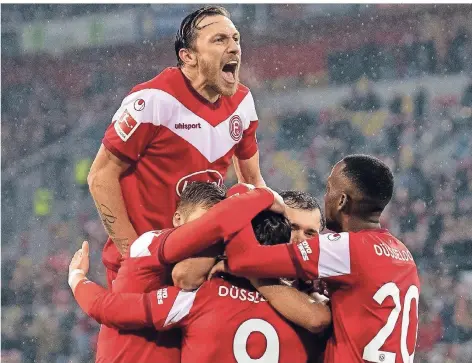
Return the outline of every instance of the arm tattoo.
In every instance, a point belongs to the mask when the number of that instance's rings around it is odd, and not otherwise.
[[[99,213],[104,226],[111,238],[112,237],[116,234],[113,230],[112,225],[116,222],[117,218],[117,217],[113,215],[112,211],[106,205],[102,204],[101,203],[98,209],[99,209]]]
[[[128,252],[129,243],[128,242],[129,239],[127,238],[113,238],[112,240],[117,247],[121,254]]]

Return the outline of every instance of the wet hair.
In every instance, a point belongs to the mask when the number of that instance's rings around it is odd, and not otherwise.
[[[252,219],[252,225],[256,238],[261,245],[273,245],[287,243],[290,241],[291,233],[291,227],[290,223],[286,217],[280,214],[267,210],[259,213],[256,217]]]
[[[351,182],[356,186],[365,199],[365,212],[375,212],[382,211],[392,198],[394,183],[393,173],[387,165],[379,159],[369,155],[357,154],[347,156],[343,159],[344,165],[343,174],[348,177]]]
[[[183,63],[179,55],[179,51],[186,48],[191,49],[195,40],[197,35],[197,31],[201,29],[198,26],[199,21],[208,16],[214,16],[221,15],[230,18],[230,14],[225,8],[220,6],[213,5],[211,6],[206,6],[199,9],[186,16],[181,23],[180,27],[176,35],[175,44],[175,49],[177,60],[177,66],[180,67],[184,64]]]
[[[182,192],[177,209],[182,213],[188,213],[190,209],[196,206],[199,206],[203,208],[208,209],[226,198],[226,190],[214,183],[203,182],[199,181],[195,181],[188,184]]]
[[[324,229],[326,225],[325,217],[319,201],[313,196],[307,192],[292,190],[282,191],[280,194],[286,204],[291,208],[305,210],[309,211],[320,210],[320,230]]]

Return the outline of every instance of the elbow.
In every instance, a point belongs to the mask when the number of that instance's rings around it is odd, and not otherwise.
[[[175,286],[184,290],[194,290],[201,286],[205,280],[205,276],[195,276],[189,273],[185,270],[187,269],[179,268],[175,266],[172,272],[172,279]]]
[[[95,189],[97,182],[99,178],[99,174],[97,171],[91,170],[90,171],[87,177],[87,181],[89,188],[89,189],[91,192]]]
[[[317,312],[309,315],[311,316],[306,320],[306,322],[303,327],[312,333],[320,333],[322,332],[331,325],[332,319],[331,313],[329,307],[323,305],[323,310]]]

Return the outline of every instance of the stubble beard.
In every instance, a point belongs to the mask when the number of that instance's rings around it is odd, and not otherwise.
[[[210,64],[203,59],[200,59],[199,62],[201,67],[201,71],[205,76],[207,80],[208,85],[213,91],[222,96],[232,96],[235,94],[239,84],[238,74],[236,72],[236,78],[237,80],[235,84],[229,87],[224,85],[224,80],[222,80],[220,72],[221,72],[221,67],[215,67]]]

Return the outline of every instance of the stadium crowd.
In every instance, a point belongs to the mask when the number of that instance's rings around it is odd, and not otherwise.
[[[356,125],[356,119],[365,102],[353,99],[346,100],[353,113],[341,107],[319,113],[305,113],[275,119],[267,112],[262,111],[259,138],[262,170],[268,184],[279,189],[293,188],[310,191],[319,196],[323,188],[322,179],[338,156],[353,152],[368,152],[381,157],[396,171],[396,189],[394,198],[387,210],[383,223],[405,241],[416,258],[421,272],[422,282],[421,314],[417,355],[418,361],[431,362],[465,362],[470,353],[472,342],[472,296],[467,281],[461,281],[458,267],[467,262],[454,252],[462,247],[463,255],[470,252],[470,237],[466,223],[472,216],[472,146],[470,128],[472,104],[472,87],[469,87],[458,102],[433,105],[425,94],[419,95],[413,100],[392,99],[388,109],[381,107],[375,134]],[[48,238],[55,241],[54,248],[43,263],[39,263],[31,256],[21,254],[2,264],[2,305],[3,309],[2,358],[9,362],[44,362],[86,362],[91,360],[98,325],[89,320],[74,304],[67,286],[66,267],[72,251],[80,240],[87,239],[92,243],[95,266],[99,266],[100,245],[107,236],[92,209],[79,220],[70,220],[49,226]],[[25,247],[33,242],[34,235],[33,231],[21,239]],[[448,165],[438,165],[437,160],[449,160]],[[95,279],[104,282],[99,272]]]
[[[353,84],[351,97],[333,108],[287,115],[275,115],[269,110],[259,110],[260,128],[258,133],[262,173],[268,185],[276,189],[294,189],[307,190],[320,197],[331,165],[343,155],[355,152],[369,153],[384,159],[395,172],[396,186],[394,197],[384,216],[383,224],[405,242],[414,255],[420,271],[422,290],[420,302],[420,320],[416,361],[428,363],[467,363],[472,355],[472,282],[461,274],[462,268],[471,267],[466,257],[471,251],[470,228],[468,224],[472,215],[472,83],[467,87],[459,98],[437,99],[422,90],[412,97],[398,95],[392,99],[381,99],[368,79],[362,78]],[[39,261],[34,254],[24,254],[36,245],[37,230],[26,231],[18,238],[20,245],[17,254],[2,262],[2,361],[11,363],[28,362],[80,363],[93,361],[98,325],[83,314],[74,302],[67,284],[67,267],[72,253],[83,239],[90,241],[92,248],[92,265],[100,266],[101,247],[107,236],[93,208],[91,197],[86,196],[84,204],[89,204],[77,218],[54,222],[45,221],[46,231],[42,231],[42,238],[53,240],[43,261]],[[88,62],[81,60],[78,66],[69,61],[38,56],[18,59],[3,59],[2,76],[2,168],[38,149],[59,139],[78,126],[85,128],[94,124],[98,116],[107,120],[139,72],[142,79],[149,78],[158,71],[144,62],[142,70],[128,67],[126,57],[108,58],[90,56]],[[470,58],[470,38],[458,34],[452,43],[461,45]],[[454,64],[449,73],[465,72],[468,62],[452,62],[455,53],[446,58]],[[104,283],[103,271],[93,268],[92,280]],[[274,82],[264,81],[260,88],[272,89]],[[411,65],[409,76],[417,75],[415,64]],[[16,72],[4,73],[8,67],[15,67]],[[117,77],[117,69],[128,70]],[[231,185],[235,178],[230,175],[227,184]]]

